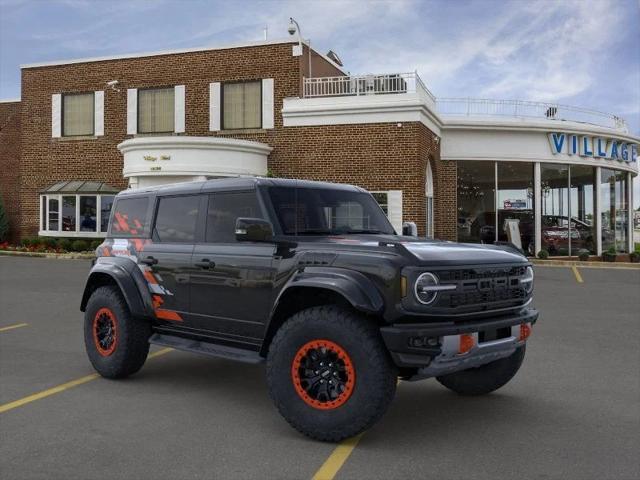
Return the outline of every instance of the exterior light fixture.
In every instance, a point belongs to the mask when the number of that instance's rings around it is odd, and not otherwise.
[[[298,45],[293,47],[293,56],[302,56],[303,50],[301,31],[300,27],[297,21],[290,16],[290,22],[288,28],[288,33],[292,36],[297,33],[298,37]],[[307,42],[309,52],[308,59],[308,77],[312,77],[312,73],[310,39]]]

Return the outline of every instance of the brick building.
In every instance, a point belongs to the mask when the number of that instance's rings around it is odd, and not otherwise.
[[[535,252],[543,247],[586,247],[597,253],[611,240],[621,252],[629,248],[631,179],[637,172],[637,138],[629,135],[622,120],[602,114],[589,116],[585,110],[521,102],[519,113],[505,115],[508,103],[434,98],[416,73],[352,76],[332,59],[289,40],[221,47],[84,59],[22,66],[21,101],[0,103],[0,186],[15,237],[36,236],[103,237],[114,193],[124,188],[235,175],[266,175],[350,183],[372,190],[398,231],[407,220],[416,223],[419,235],[451,240],[490,242],[507,239],[503,224],[507,219],[518,219],[520,243]],[[588,138],[589,147],[607,151],[568,150],[571,140]],[[554,221],[565,240],[551,244],[547,223]],[[591,243],[569,241],[580,228],[592,231]],[[602,182],[612,185],[613,206],[601,201]],[[579,218],[580,224],[562,226],[562,218]],[[621,215],[627,222],[618,229],[617,220]],[[552,136],[562,144],[554,152]]]

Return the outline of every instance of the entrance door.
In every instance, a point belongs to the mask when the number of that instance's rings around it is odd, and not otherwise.
[[[191,278],[191,317],[198,328],[219,334],[231,340],[244,341],[257,344],[262,337],[269,314],[275,273],[274,266],[275,245],[271,243],[235,242],[235,220],[240,217],[265,218],[259,206],[255,191],[214,193],[209,196],[206,224],[205,243],[196,245],[193,254],[193,274]]]

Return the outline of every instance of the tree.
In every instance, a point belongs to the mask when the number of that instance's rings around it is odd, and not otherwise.
[[[4,206],[4,204],[1,193],[0,196],[0,242],[7,241],[9,236],[9,220],[6,212]]]

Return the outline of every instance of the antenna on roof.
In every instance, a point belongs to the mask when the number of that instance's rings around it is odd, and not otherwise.
[[[265,25],[263,29],[264,37],[264,41],[267,41],[268,39],[268,25]]]

